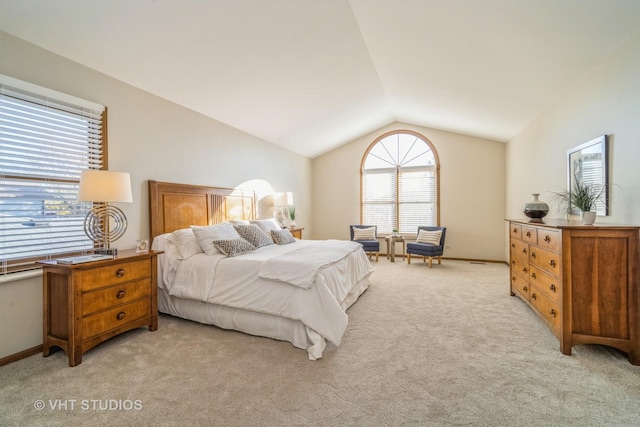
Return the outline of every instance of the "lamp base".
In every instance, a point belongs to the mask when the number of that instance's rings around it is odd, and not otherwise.
[[[97,254],[112,255],[115,257],[117,254],[117,248],[113,248],[111,249],[98,249],[94,250],[94,253]]]

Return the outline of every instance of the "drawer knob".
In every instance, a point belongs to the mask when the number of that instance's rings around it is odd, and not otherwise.
[[[534,272],[532,273],[531,274],[531,278],[535,280],[537,277],[536,273]]]
[[[527,237],[531,237],[531,232],[527,231],[526,235]]]
[[[515,276],[512,276],[512,281],[515,282],[516,280]]]
[[[555,268],[556,267],[556,263],[555,260],[551,260],[550,259],[549,264],[552,268]]]
[[[547,243],[549,243],[551,239],[549,235],[547,235],[544,237],[544,241]]]
[[[555,284],[551,284],[549,288],[550,288],[551,291],[555,293],[556,292],[556,288]]]
[[[528,291],[528,287],[526,286],[523,287],[523,292],[527,293],[526,292]]]
[[[511,248],[515,248],[515,244],[513,242],[511,245]]]
[[[116,297],[118,299],[123,299],[125,295],[126,292],[123,290],[121,290],[117,292]]]
[[[513,233],[516,233],[517,235],[517,231],[518,229],[517,228],[513,228],[512,232],[513,230]]]
[[[531,256],[534,260],[536,257],[536,253],[535,252],[531,252]]]
[[[512,266],[515,266],[516,262],[515,264],[515,260],[512,260],[511,263]]]
[[[120,278],[124,276],[125,274],[125,269],[123,268],[121,268],[116,271],[116,277]]]
[[[556,317],[556,313],[557,314],[555,309],[550,309],[550,314],[552,317]]]
[[[532,299],[535,300],[537,299],[537,296],[534,292],[531,296]]]
[[[523,270],[524,273],[527,273],[528,271],[527,267],[524,267]]]
[[[525,255],[527,252],[526,248],[523,248],[522,251]]]
[[[119,320],[123,320],[125,318],[126,314],[125,312],[120,312],[116,315],[116,319]]]

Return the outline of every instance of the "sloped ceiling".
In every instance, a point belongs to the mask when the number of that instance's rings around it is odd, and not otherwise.
[[[1,30],[125,82],[308,157],[316,156],[396,120],[501,141],[509,140],[623,44],[640,26],[640,0],[119,0],[0,0],[0,26]]]

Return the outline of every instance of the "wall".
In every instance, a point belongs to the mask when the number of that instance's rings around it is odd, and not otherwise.
[[[447,227],[445,257],[504,261],[506,256],[503,244],[505,203],[504,196],[505,181],[504,172],[504,143],[400,123],[395,123],[360,138],[313,160],[313,227],[319,239],[349,239],[349,225],[360,223],[360,169],[363,156],[370,144],[380,135],[391,130],[406,129],[416,131],[425,137],[434,145],[440,160],[440,219],[440,224]]]
[[[551,192],[567,187],[567,150],[604,134],[610,135],[610,180],[613,192],[609,217],[597,217],[596,223],[627,224],[640,225],[640,169],[637,164],[640,157],[640,123],[638,116],[640,103],[640,33],[629,40],[616,52],[600,64],[564,97],[507,144],[506,157],[506,183],[507,217],[522,217],[521,206],[531,198],[530,193],[541,193],[540,199],[549,202],[551,209],[549,217],[562,218]]]
[[[310,221],[311,205],[311,160],[177,105],[147,93],[11,36],[0,32],[0,73],[55,90],[105,105],[108,109],[109,169],[130,172],[133,190],[133,204],[118,204],[128,218],[129,227],[125,235],[112,246],[123,249],[134,248],[136,239],[149,238],[147,180],[154,180],[218,186],[253,188],[260,197],[273,191],[292,191],[297,209],[297,222],[305,228],[305,237],[312,235],[313,231]],[[0,358],[42,344],[42,304],[40,277],[0,284]]]

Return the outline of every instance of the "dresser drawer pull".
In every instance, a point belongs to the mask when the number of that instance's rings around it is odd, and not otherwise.
[[[531,256],[534,260],[537,256],[535,252],[531,252]]]
[[[515,282],[516,280],[515,276],[512,276],[512,281]]]
[[[548,234],[544,237],[544,241],[547,243],[549,243],[551,239]]]
[[[123,320],[125,318],[126,314],[125,312],[120,312],[116,315],[116,319],[119,320]]]
[[[556,313],[557,314],[555,309],[550,309],[550,314],[552,317],[556,317]]]
[[[551,284],[549,287],[550,290],[555,293],[556,292],[556,288],[555,284]]]
[[[527,273],[528,271],[527,267],[524,267],[523,270],[524,273]]]
[[[123,268],[121,268],[116,271],[116,277],[121,278],[125,275],[125,269]]]
[[[527,237],[531,237],[531,232],[527,231],[526,236]]]
[[[513,242],[511,245],[512,250],[513,249],[515,249],[515,245]]]
[[[512,232],[513,230],[513,233],[517,234],[518,230],[517,228],[513,228]]]
[[[532,273],[531,274],[531,278],[535,280],[537,277],[536,273],[534,272]]]
[[[512,266],[515,266],[516,262],[515,264],[515,260],[512,260],[511,263]]]
[[[528,292],[528,287],[526,286],[523,287],[523,291],[524,293]]]
[[[556,267],[556,263],[555,260],[551,260],[550,259],[549,264],[552,268],[555,268]]]
[[[123,299],[125,295],[126,292],[123,290],[121,290],[117,292],[116,297],[118,299]]]
[[[527,254],[527,252],[526,248],[523,248],[522,251],[524,254]]]
[[[534,292],[531,296],[532,299],[535,300],[537,299],[537,296]]]

